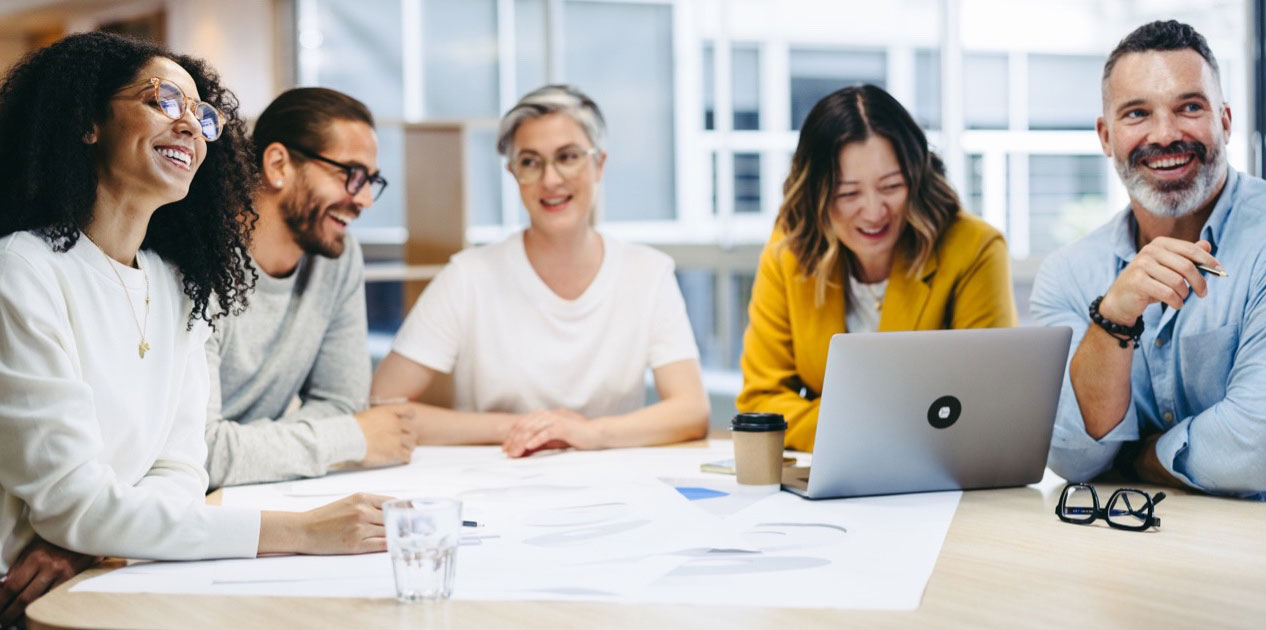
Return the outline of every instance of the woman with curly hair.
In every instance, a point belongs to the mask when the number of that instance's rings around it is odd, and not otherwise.
[[[873,84],[840,89],[818,101],[803,123],[773,235],[762,253],[752,293],[741,361],[744,384],[736,403],[739,411],[781,413],[789,423],[785,439],[788,448],[812,452],[830,337],[837,333],[1016,326],[1017,316],[1012,294],[1007,249],[1001,234],[983,221],[962,212],[960,201],[946,178],[940,158],[929,149],[926,136],[900,102]]]
[[[255,176],[235,98],[203,62],[144,43],[98,32],[68,37],[21,60],[0,86],[0,371],[0,573],[5,575],[0,595],[0,626],[14,622],[24,605],[67,576],[49,558],[70,558],[76,569],[98,554],[159,559],[250,557],[267,552],[344,553],[383,549],[380,498],[355,496],[303,514],[207,507],[204,431],[208,398],[208,377],[204,343],[217,318],[242,310],[256,277],[245,259],[254,216],[249,197]]]

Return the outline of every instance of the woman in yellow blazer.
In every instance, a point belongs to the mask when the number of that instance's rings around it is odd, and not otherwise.
[[[753,289],[741,363],[745,383],[737,400],[738,411],[781,413],[788,422],[786,446],[807,452],[813,449],[829,341],[833,334],[848,332],[1004,327],[1017,325],[1006,246],[1002,234],[982,221],[962,212],[959,199],[947,181],[941,160],[928,149],[925,135],[905,109],[885,91],[869,84],[842,89],[817,102],[803,125],[774,232],[763,251]]]

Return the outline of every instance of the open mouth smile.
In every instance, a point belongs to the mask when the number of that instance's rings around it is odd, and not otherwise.
[[[185,170],[192,170],[193,153],[184,147],[174,146],[168,146],[163,146],[155,147],[154,151],[170,163]]]

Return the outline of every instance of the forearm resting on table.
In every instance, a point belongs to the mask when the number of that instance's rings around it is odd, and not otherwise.
[[[499,444],[504,441],[517,418],[515,414],[492,412],[463,412],[421,403],[408,403],[414,418],[411,420],[420,445],[454,445]]]
[[[596,419],[601,448],[615,448],[664,444],[700,439],[706,436],[708,428],[709,406],[706,398],[681,396],[664,400],[625,415]]]
[[[1121,423],[1129,408],[1131,392],[1130,374],[1133,348],[1120,348],[1119,342],[1105,331],[1092,325],[1079,345],[1070,364],[1069,376],[1078,404],[1087,434],[1095,440],[1101,439]]]
[[[259,538],[258,555],[277,553],[302,553],[306,548],[305,531],[302,522],[301,513],[273,511],[262,511]]]

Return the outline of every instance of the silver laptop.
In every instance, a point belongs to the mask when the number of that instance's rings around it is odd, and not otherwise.
[[[783,488],[812,499],[963,489],[1020,486],[1039,481],[1043,475],[1071,337],[1069,327],[837,334],[831,338],[811,467],[784,468]]]

